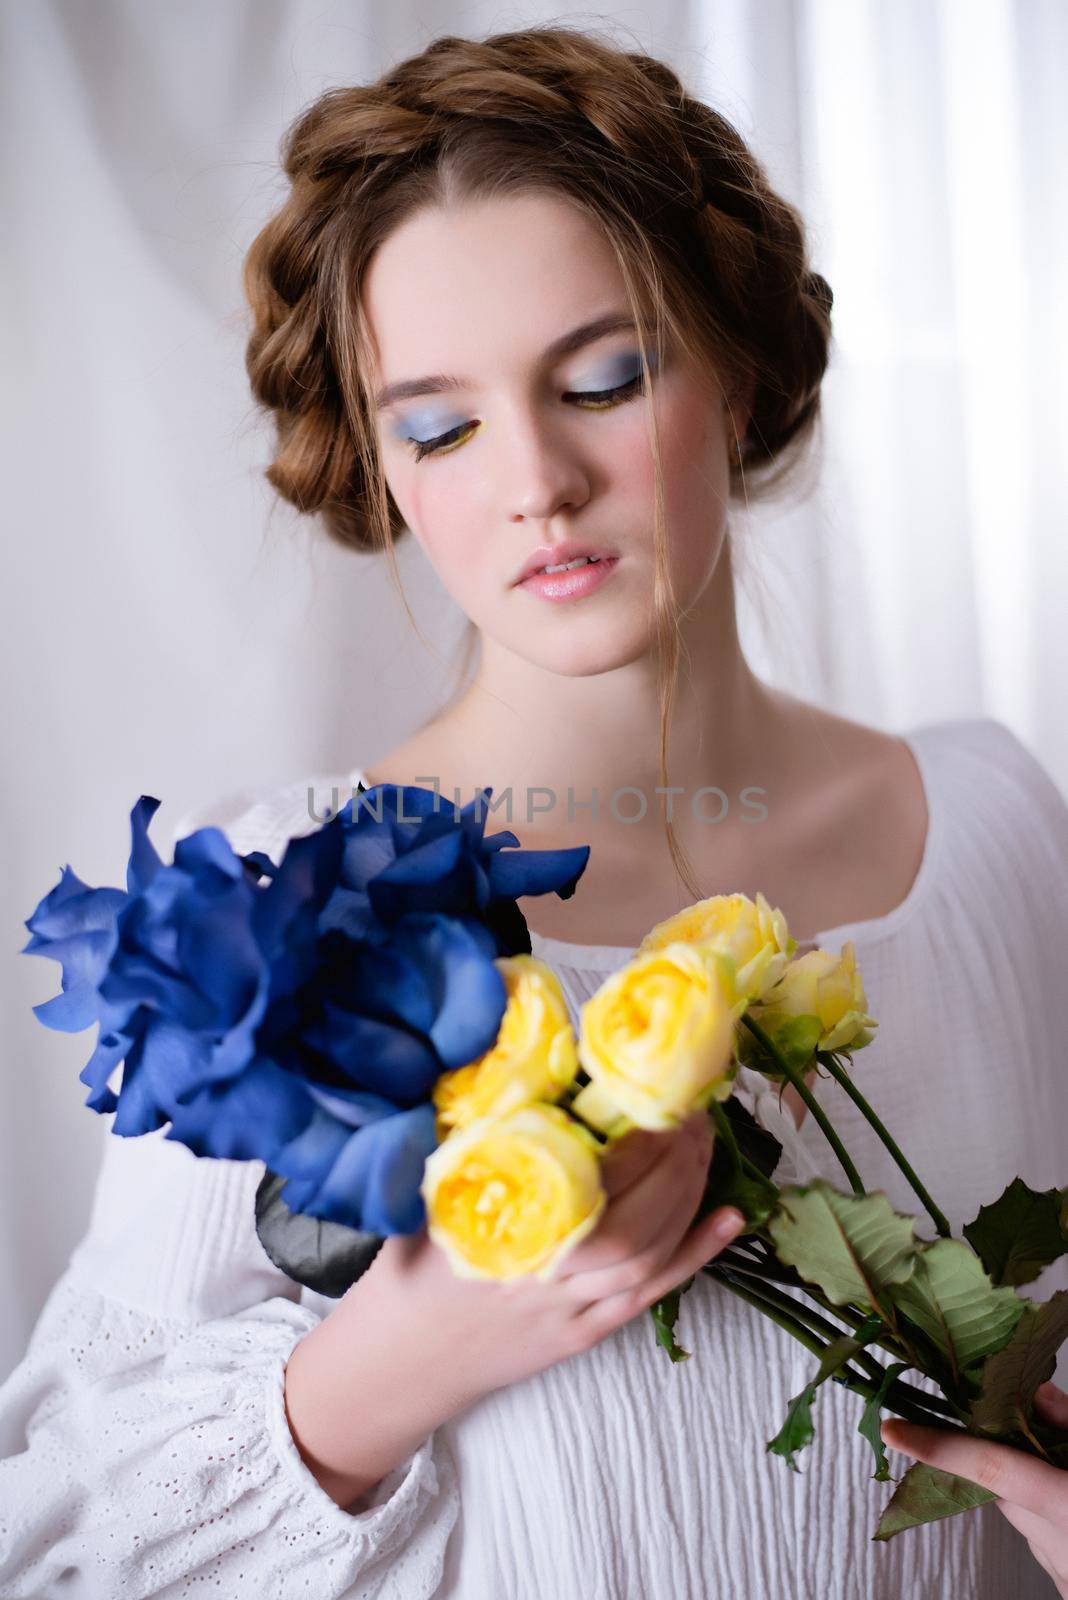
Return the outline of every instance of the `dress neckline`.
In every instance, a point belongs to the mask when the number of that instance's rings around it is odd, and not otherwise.
[[[840,945],[848,939],[867,944],[890,936],[912,916],[927,893],[941,848],[944,825],[943,809],[927,739],[945,728],[945,723],[924,726],[898,736],[911,752],[919,773],[927,811],[927,825],[921,861],[915,877],[903,900],[882,916],[843,923],[821,931],[804,942],[806,947],[826,947],[832,942]],[[580,943],[540,934],[528,927],[533,954],[551,965],[611,972],[632,958],[638,947]],[[358,782],[367,787],[362,771],[354,770],[350,775],[353,789]]]

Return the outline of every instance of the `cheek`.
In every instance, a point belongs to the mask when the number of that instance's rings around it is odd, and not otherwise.
[[[478,518],[464,500],[456,474],[436,473],[431,464],[427,471],[409,470],[394,492],[407,524],[446,587],[456,596],[464,589],[464,574],[478,569],[473,557],[476,553]]]
[[[710,550],[709,538],[723,523],[728,481],[725,442],[717,437],[707,397],[680,393],[658,410],[659,439],[665,503],[672,548],[684,555],[687,566]],[[651,542],[655,505],[656,475],[652,447],[644,419],[639,419],[621,440],[614,474],[627,504],[643,507]]]

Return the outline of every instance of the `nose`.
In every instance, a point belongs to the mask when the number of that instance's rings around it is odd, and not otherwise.
[[[564,432],[533,416],[513,419],[508,429],[508,446],[502,468],[505,502],[510,520],[518,523],[547,521],[564,509],[578,509],[588,500],[590,492],[589,475],[576,450]]]

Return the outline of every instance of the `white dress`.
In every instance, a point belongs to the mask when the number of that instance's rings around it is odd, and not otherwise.
[[[827,1383],[814,1407],[818,1435],[793,1472],[764,1448],[815,1365],[801,1345],[702,1274],[683,1301],[678,1333],[693,1359],[676,1365],[657,1347],[645,1313],[591,1350],[483,1399],[441,1427],[381,1483],[369,1508],[353,1515],[336,1506],[302,1463],[282,1407],[284,1364],[295,1342],[336,1304],[287,1279],[266,1257],[254,1232],[253,1202],[263,1165],[202,1159],[159,1134],[108,1139],[89,1230],[45,1304],[24,1359],[0,1390],[0,1596],[226,1596],[472,1600],[765,1600],[1039,1600],[1055,1590],[1019,1535],[993,1505],[875,1544],[870,1538],[893,1485],[871,1482],[871,1451],[856,1431],[862,1402]],[[1060,1004],[1068,936],[1068,807],[1042,766],[1005,726],[986,717],[927,725],[907,735],[925,784],[930,825],[920,871],[904,902],[885,917],[828,930],[818,941],[835,949],[852,937],[878,1033],[854,1063],[857,1080],[929,1184],[956,1230],[1018,1172],[1039,1189],[1068,1181],[1068,1075]],[[182,820],[174,834],[217,821],[240,852],[261,847],[278,859],[287,836],[310,831],[309,786],[323,809],[337,783],[345,800],[359,772],[305,780],[269,794],[241,793]],[[898,1171],[831,1081],[817,1085],[870,1187],[883,1187],[901,1209],[919,1210]],[[534,938],[534,952],[555,966],[574,1010],[633,951]],[[815,1171],[836,1168],[810,1119],[797,1136]],[[1042,1299],[1066,1281],[1060,1263],[1027,1291]]]

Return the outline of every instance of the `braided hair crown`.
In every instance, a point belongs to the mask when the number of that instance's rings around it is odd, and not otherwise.
[[[762,166],[733,126],[713,108],[688,94],[674,71],[661,61],[585,30],[545,25],[476,39],[445,35],[365,85],[331,87],[300,113],[281,140],[281,164],[290,186],[285,200],[257,234],[245,258],[244,286],[252,317],[245,362],[254,398],[273,420],[277,440],[265,478],[282,498],[303,512],[322,515],[329,536],[352,549],[375,550],[406,532],[398,510],[383,486],[376,448],[359,293],[373,254],[390,232],[420,207],[531,190],[555,191],[582,207],[603,227],[644,299],[748,401],[742,460],[731,472],[751,500],[780,481],[813,431],[830,350],[832,294],[826,280],[809,266],[804,227],[798,212],[772,189]]]

